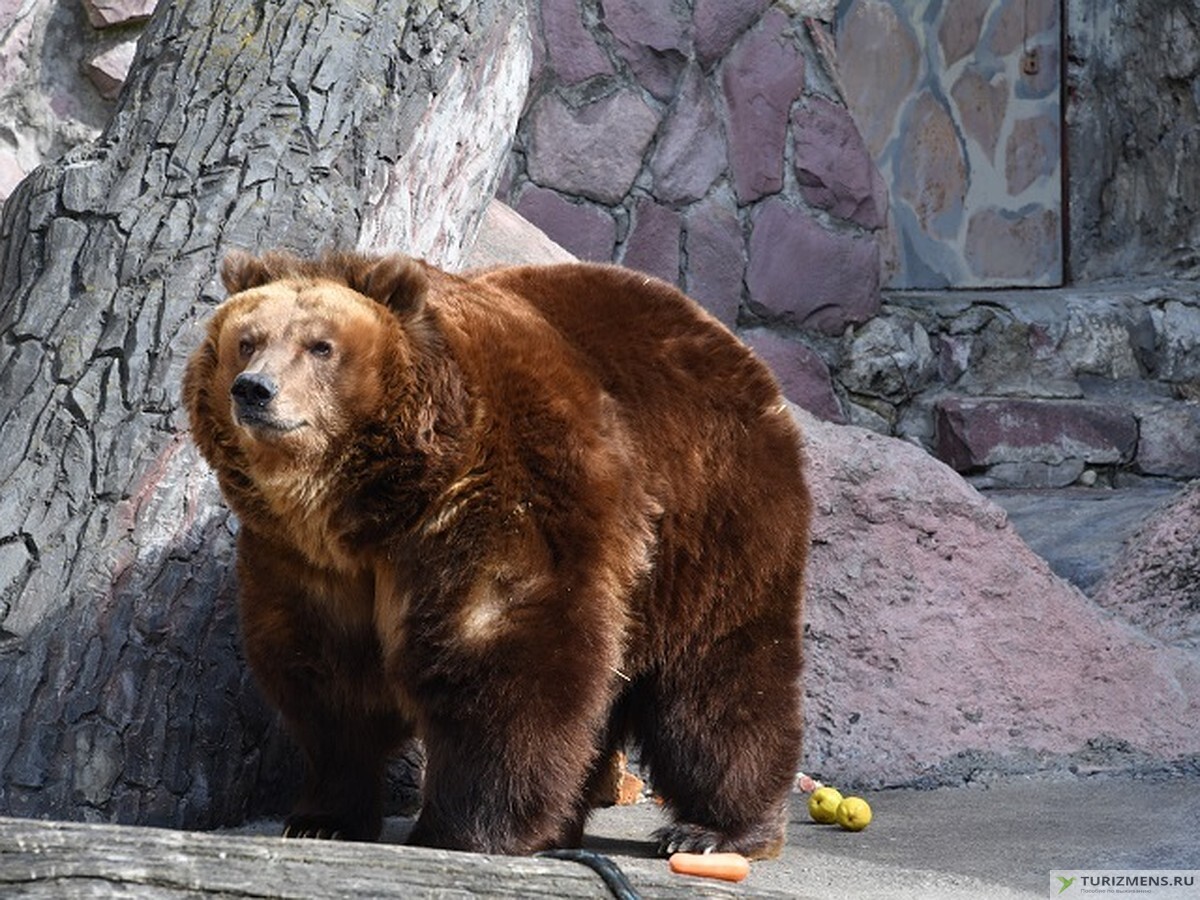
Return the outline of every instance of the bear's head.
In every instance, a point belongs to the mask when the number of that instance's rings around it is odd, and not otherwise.
[[[243,517],[268,498],[261,496],[264,484],[291,480],[312,486],[317,475],[335,468],[339,457],[362,445],[364,429],[388,430],[385,411],[404,416],[404,400],[417,394],[418,356],[429,329],[424,299],[429,285],[423,264],[402,256],[372,258],[355,254],[331,254],[312,261],[277,253],[259,257],[234,252],[225,260],[221,275],[230,295],[210,319],[206,338],[188,363],[183,392],[197,446],[219,475],[227,497]],[[407,410],[409,420],[420,418],[419,410]]]

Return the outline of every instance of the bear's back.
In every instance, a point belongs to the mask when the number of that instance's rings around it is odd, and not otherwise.
[[[741,521],[745,513],[784,532],[806,515],[809,500],[803,476],[799,433],[771,371],[720,322],[675,287],[645,274],[615,266],[583,263],[498,269],[479,277],[482,281],[525,299],[586,362],[592,376],[613,399],[657,486],[655,491],[679,521]],[[795,535],[800,545],[808,539],[803,530]],[[703,555],[711,550],[697,546],[692,551]],[[742,542],[730,533],[731,548]],[[799,544],[784,540],[792,553]]]
[[[769,371],[724,326],[676,288],[656,278],[616,266],[581,263],[507,268],[489,272],[477,279],[523,297],[588,363],[603,386],[631,414],[640,413],[651,418],[681,414],[695,425],[712,416],[755,415],[764,407],[780,403],[778,388]]]

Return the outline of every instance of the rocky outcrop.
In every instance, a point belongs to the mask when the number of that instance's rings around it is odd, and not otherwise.
[[[1131,539],[1094,595],[1098,603],[1163,641],[1200,650],[1200,482],[1194,482],[1174,499],[1147,519]]]
[[[1016,535],[1002,510],[978,494],[953,471],[910,444],[853,427],[832,425],[798,412],[806,437],[815,511],[806,618],[807,653],[805,769],[845,783],[888,784],[951,782],[986,772],[1034,771],[1079,764],[1115,766],[1165,762],[1200,755],[1200,654],[1169,644],[1122,617],[1114,617],[1056,576]]]

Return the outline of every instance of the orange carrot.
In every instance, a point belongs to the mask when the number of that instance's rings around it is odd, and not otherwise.
[[[750,865],[747,858],[737,853],[727,852],[703,854],[679,852],[670,856],[668,861],[671,872],[720,879],[736,882],[743,880],[749,873]]]

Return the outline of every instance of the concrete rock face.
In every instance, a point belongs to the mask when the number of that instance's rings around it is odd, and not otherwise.
[[[858,428],[832,425],[798,412],[805,435],[815,513],[806,610],[806,733],[804,769],[845,784],[957,783],[981,769],[1010,772],[1066,767],[1082,757],[1103,764],[1184,759],[1200,754],[1200,656],[1139,629],[1133,621],[1107,614],[1048,568],[1014,533],[1003,511],[917,447]],[[1198,533],[1193,517],[1186,540]]]
[[[1171,502],[1150,517],[1131,540],[1095,593],[1095,599],[1101,606],[1134,623],[1159,640],[1200,650],[1200,483],[1193,483]]]
[[[1200,270],[1196,254],[1197,226],[1194,211],[1200,203],[1200,173],[1195,165],[1200,108],[1193,89],[1200,66],[1200,20],[1191,6],[1184,8],[1169,0],[1135,0],[1115,5],[1067,3],[1067,24],[1071,40],[1066,79],[1073,100],[1066,109],[1068,165],[1071,171],[1088,175],[1069,180],[1071,266],[1076,279],[1093,279],[1168,272],[1194,277]]]

